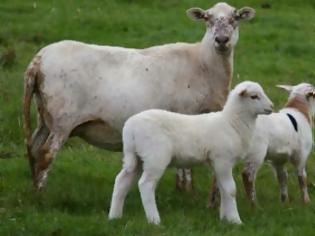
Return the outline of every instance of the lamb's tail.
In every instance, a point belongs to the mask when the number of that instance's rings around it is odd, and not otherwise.
[[[35,88],[36,80],[39,70],[39,65],[40,61],[38,57],[35,57],[27,69],[24,75],[24,86],[23,107],[23,126],[24,132],[26,139],[26,143],[28,151],[29,153],[30,149],[32,140],[31,117],[31,103]]]

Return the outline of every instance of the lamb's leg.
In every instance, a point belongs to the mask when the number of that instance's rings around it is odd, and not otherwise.
[[[311,202],[308,192],[307,183],[307,177],[306,173],[305,168],[301,170],[298,170],[298,179],[301,192],[302,196],[302,199],[305,204],[309,203],[310,202]]]
[[[127,195],[138,172],[137,163],[133,162],[126,162],[124,159],[124,166],[123,168],[117,176],[115,180],[114,189],[113,191],[111,205],[109,213],[109,219],[121,218],[123,210],[124,202]]]
[[[236,199],[235,200],[236,192],[236,187],[232,174],[232,165],[229,163],[225,163],[221,161],[223,160],[219,160],[214,163],[214,167],[217,179],[217,181],[220,191],[221,198],[220,211],[220,218],[222,219],[226,219],[228,222],[237,224],[241,224],[243,222],[241,222],[237,208]]]
[[[297,171],[298,180],[300,189],[303,202],[306,204],[310,202],[310,198],[308,193],[307,182],[307,176],[305,168],[306,164],[307,157],[304,158],[302,157],[296,159],[299,160],[299,163],[296,165]]]
[[[287,185],[287,181],[288,175],[287,171],[283,164],[273,164],[274,169],[276,173],[277,178],[279,183],[280,191],[281,201],[284,202],[289,201]]]
[[[255,183],[256,177],[257,172],[260,167],[262,163],[262,162],[259,163],[255,162],[251,162],[249,161],[245,163],[245,167],[243,172],[242,173],[243,184],[246,192],[247,197],[250,201],[252,206],[255,207],[257,202],[256,195]]]
[[[35,187],[39,190],[43,188],[47,180],[47,176],[49,169],[50,165],[56,156],[57,153],[64,141],[66,137],[66,135],[60,134],[54,133],[56,132],[51,132],[48,137],[44,145],[43,144],[41,148],[39,151],[39,155],[34,166],[34,171],[35,175],[34,182]]]
[[[142,201],[147,219],[149,223],[158,224],[160,223],[160,218],[156,203],[155,196],[155,190],[158,182],[160,178],[164,172],[164,170],[148,170],[144,169],[143,173],[138,183],[139,188]]]

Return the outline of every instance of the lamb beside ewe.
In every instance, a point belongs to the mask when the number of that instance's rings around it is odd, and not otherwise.
[[[142,201],[147,218],[150,223],[159,224],[160,218],[155,199],[155,189],[159,180],[168,166],[188,167],[196,163],[203,163],[213,165],[222,198],[220,210],[220,218],[232,223],[241,224],[235,198],[236,192],[235,183],[232,174],[232,169],[235,164],[247,151],[255,125],[256,119],[259,114],[270,114],[272,110],[272,103],[266,95],[259,84],[248,81],[239,84],[232,90],[222,111],[218,112],[199,115],[186,115],[160,110],[148,110],[137,114],[129,118],[126,122],[123,129],[123,168],[116,177],[109,215],[109,219],[120,218],[122,214],[124,201],[134,179],[141,169],[141,163],[143,172],[138,184]]]
[[[288,200],[287,179],[287,172],[284,166],[287,162],[291,162],[296,169],[303,202],[307,204],[310,200],[307,188],[305,165],[312,148],[312,120],[315,114],[315,88],[310,84],[304,83],[294,86],[287,86],[282,85],[277,87],[283,88],[290,93],[287,103],[283,109],[278,112],[267,116],[263,115],[258,117],[252,143],[248,153],[245,159],[245,169],[243,173],[243,181],[247,195],[254,206],[256,202],[255,179],[258,170],[266,159],[270,160],[274,169],[279,183],[280,189],[281,200],[284,201]]]

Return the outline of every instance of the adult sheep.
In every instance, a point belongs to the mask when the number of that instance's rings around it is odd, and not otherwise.
[[[143,49],[132,49],[117,47],[92,45],[73,41],[63,41],[49,45],[38,52],[31,62],[25,73],[24,98],[24,124],[29,160],[35,187],[39,190],[45,184],[49,167],[64,142],[71,136],[78,136],[96,146],[111,150],[121,150],[121,133],[124,122],[132,115],[144,110],[152,108],[158,108],[186,114],[196,114],[221,109],[225,103],[229,89],[233,70],[233,56],[239,33],[238,28],[240,21],[250,19],[254,16],[255,12],[252,8],[246,7],[237,10],[225,3],[219,3],[207,10],[193,8],[186,11],[193,20],[201,20],[205,22],[207,30],[201,42],[193,44],[183,43],[169,44]],[[33,94],[35,93],[38,111],[38,126],[32,136],[30,117],[30,105]]]
[[[184,167],[202,163],[213,166],[221,194],[220,218],[239,225],[241,221],[237,209],[235,197],[236,189],[232,174],[232,170],[236,162],[246,153],[249,147],[258,114],[270,114],[272,110],[272,103],[268,98],[259,84],[247,81],[239,84],[232,90],[222,111],[198,115],[185,115],[156,109],[144,111],[129,118],[123,128],[123,166],[116,178],[114,187],[109,215],[110,219],[122,217],[124,201],[135,177],[142,171],[141,177],[138,183],[142,201],[147,218],[150,223],[159,224],[160,219],[155,200],[155,190],[159,180],[168,166]]]

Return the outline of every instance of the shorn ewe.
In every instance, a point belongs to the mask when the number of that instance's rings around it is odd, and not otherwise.
[[[307,204],[310,200],[307,189],[305,165],[312,148],[312,129],[311,125],[315,112],[315,90],[313,86],[307,83],[303,83],[295,86],[278,86],[290,92],[288,101],[284,108],[277,113],[266,116],[262,115],[258,117],[252,143],[249,151],[245,159],[245,169],[243,173],[243,180],[246,192],[248,197],[255,206],[256,201],[255,178],[258,170],[266,159],[271,161],[273,166],[279,183],[280,189],[281,200],[284,201],[288,200],[287,181],[287,172],[284,166],[287,162],[291,162],[296,169],[303,202]]]
[[[232,169],[237,160],[247,151],[258,114],[268,114],[272,112],[272,103],[268,98],[259,84],[252,82],[243,82],[232,90],[224,107],[221,112],[198,115],[186,115],[160,110],[148,110],[135,115],[127,120],[123,129],[123,168],[116,177],[109,216],[110,219],[121,217],[125,198],[137,173],[141,170],[141,162],[143,172],[138,184],[146,216],[150,223],[160,224],[160,219],[155,200],[155,189],[159,180],[169,165],[180,167],[190,166],[195,163],[205,163],[213,166],[219,185],[222,198],[220,212],[220,218],[236,224],[241,223],[235,200],[236,189],[232,174]]]
[[[25,73],[25,77],[23,106],[24,124],[29,160],[35,187],[39,189],[44,186],[49,168],[59,149],[70,136],[79,136],[95,146],[107,149],[120,151],[122,146],[121,135],[123,124],[130,116],[147,109],[158,108],[186,114],[197,114],[221,109],[225,103],[232,77],[234,48],[238,40],[239,24],[242,20],[250,20],[256,12],[251,8],[245,7],[238,10],[225,3],[219,3],[207,10],[196,8],[188,9],[188,14],[192,19],[204,21],[207,27],[206,32],[201,42],[193,44],[183,43],[169,44],[143,49],[131,49],[118,47],[91,45],[73,41],[63,41],[49,45],[39,51],[33,59]],[[32,135],[30,116],[31,100],[35,93],[38,111],[38,125],[36,130]]]

